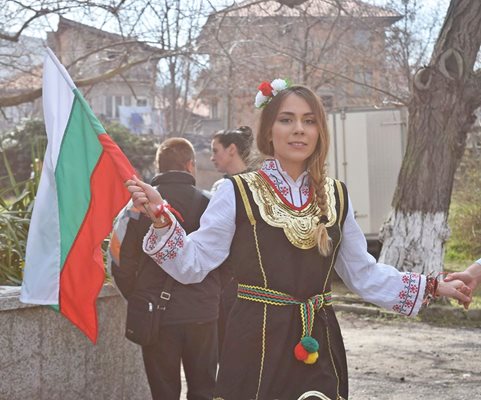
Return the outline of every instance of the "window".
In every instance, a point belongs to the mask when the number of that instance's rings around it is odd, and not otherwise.
[[[216,101],[212,101],[211,104],[211,118],[214,119],[218,119],[218,102]]]
[[[117,118],[119,117],[119,109],[118,107],[122,105],[122,96],[115,96],[115,106],[114,117]]]
[[[148,104],[148,102],[146,98],[138,97],[137,100],[137,106],[147,106]]]
[[[105,116],[110,119],[114,118],[115,119],[119,118],[119,106],[132,106],[132,96],[116,96],[106,95],[105,98]],[[137,105],[147,105],[147,99],[143,98],[144,99],[137,99]]]
[[[333,108],[334,98],[333,100],[333,95],[320,95],[323,106],[326,110],[330,110]]]
[[[112,118],[113,116],[112,109],[113,111],[113,100],[112,96],[106,96],[105,99],[105,114],[107,118]]]
[[[365,70],[361,67],[357,67],[354,74],[354,79],[356,82],[360,82],[360,84],[354,84],[354,94],[358,96],[363,96],[368,95],[371,89],[365,85],[373,85],[373,72],[370,70]]]
[[[371,34],[369,31],[363,30],[356,30],[354,33],[353,43],[356,48],[365,49],[366,49],[370,46]]]

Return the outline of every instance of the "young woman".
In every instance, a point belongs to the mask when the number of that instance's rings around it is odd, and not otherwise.
[[[226,334],[216,388],[216,399],[235,400],[295,400],[308,392],[324,399],[348,399],[348,387],[346,357],[341,334],[331,303],[331,279],[334,268],[346,285],[365,300],[406,315],[415,315],[431,296],[450,296],[462,302],[469,301],[469,290],[460,280],[447,283],[414,273],[401,272],[390,266],[378,263],[367,253],[365,239],[355,219],[346,188],[342,183],[326,176],[325,163],[329,142],[325,113],[317,96],[308,88],[297,85],[289,87],[285,81],[277,79],[270,83],[262,83],[255,102],[262,110],[257,140],[258,149],[268,157],[260,170],[239,175],[225,182],[215,194],[201,220],[199,230],[187,236],[169,210],[164,206],[158,192],[135,177],[127,183],[135,204],[144,207],[152,215],[153,225],[144,240],[144,249],[164,270],[183,283],[197,282],[229,257],[239,284],[238,299],[232,310]]]
[[[249,159],[253,142],[253,134],[251,128],[247,126],[242,126],[236,129],[226,130],[221,130],[215,133],[212,139],[211,146],[211,160],[218,171],[224,174],[224,177],[215,182],[211,189],[211,193],[214,193],[226,179],[235,174],[246,172],[250,163]],[[237,297],[237,282],[233,278],[231,269],[228,263],[225,263],[219,268],[222,288],[219,306],[218,331],[219,356],[222,351],[228,317]]]
[[[212,185],[211,193],[215,192],[226,177],[246,171],[248,167],[250,154],[253,142],[253,134],[251,129],[245,125],[238,128],[230,130],[221,130],[214,134],[211,144],[211,160],[219,172],[225,174],[224,178],[217,181]]]

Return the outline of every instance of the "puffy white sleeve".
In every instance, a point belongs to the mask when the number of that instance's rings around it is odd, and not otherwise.
[[[197,283],[202,281],[208,273],[219,266],[229,255],[231,243],[235,232],[235,216],[236,212],[234,187],[231,181],[226,179],[214,194],[200,220],[200,229],[187,235],[184,230],[172,214],[169,215],[173,221],[172,225],[168,228],[155,229],[152,225],[144,238],[143,249],[157,264],[176,280],[184,284]]]
[[[417,314],[422,304],[426,285],[426,277],[417,273],[407,272],[401,272],[392,266],[376,262],[375,258],[368,253],[366,239],[354,217],[352,205],[349,198],[349,203],[347,215],[342,232],[342,239],[338,256],[335,267],[336,271],[348,288],[366,301],[373,303],[379,306],[411,317]]]

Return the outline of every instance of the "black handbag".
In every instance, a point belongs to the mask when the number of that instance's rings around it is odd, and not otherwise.
[[[141,292],[135,292],[130,295],[128,299],[126,326],[125,335],[127,339],[142,346],[147,346],[153,343],[158,336],[162,317],[167,307],[167,303],[170,299],[170,292],[174,282],[173,277],[167,276],[163,290],[159,296],[154,295]]]
[[[142,346],[147,346],[153,343],[158,337],[162,318],[166,309],[171,296],[171,291],[175,281],[170,275],[167,275],[162,291],[159,296],[138,291],[134,291],[128,298],[126,325],[125,335],[127,339]],[[200,210],[202,193],[198,191],[194,191],[192,203],[198,205],[189,209],[188,220],[194,218]],[[143,257],[149,258],[144,252]]]

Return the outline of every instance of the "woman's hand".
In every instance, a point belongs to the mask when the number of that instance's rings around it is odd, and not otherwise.
[[[131,195],[133,202],[134,206],[140,211],[148,215],[151,219],[155,219],[153,216],[157,210],[158,206],[164,202],[160,194],[155,188],[148,184],[140,180],[134,175],[131,179],[127,180],[125,184]]]
[[[437,289],[436,296],[444,296],[452,298],[458,300],[459,304],[463,304],[465,309],[468,309],[469,305],[472,300],[472,292],[471,288],[466,285],[463,281],[459,280],[452,280],[448,282],[446,281],[440,281]]]
[[[461,272],[457,272],[448,274],[444,281],[458,280],[462,281],[474,291],[481,282],[481,265],[477,263],[473,263],[472,265],[468,267],[465,271]]]

